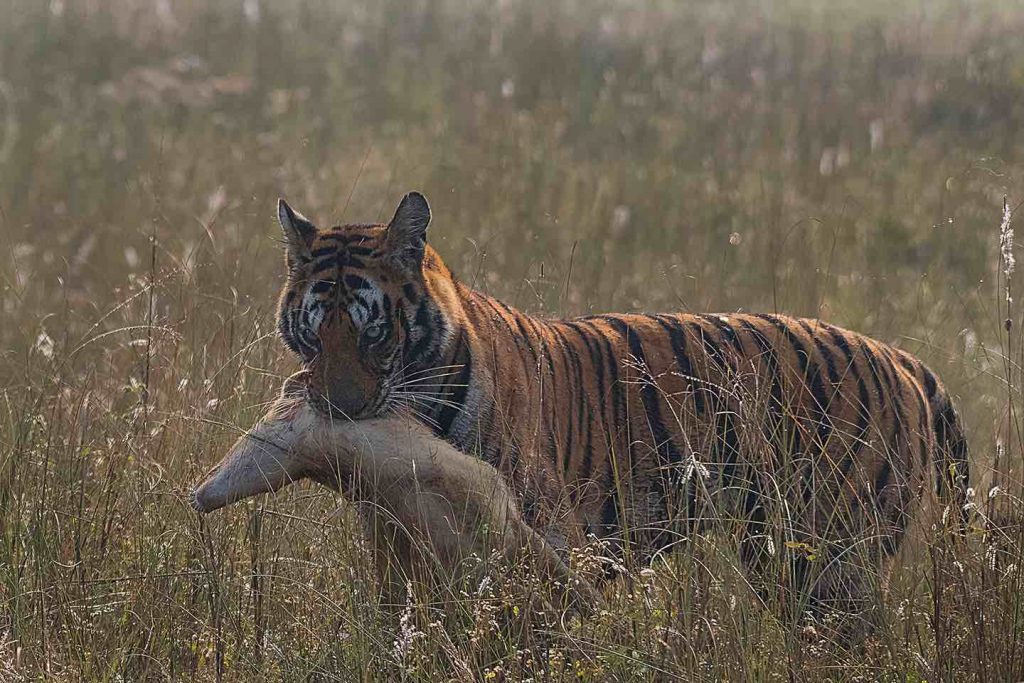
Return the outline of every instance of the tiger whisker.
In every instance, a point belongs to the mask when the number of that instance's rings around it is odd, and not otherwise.
[[[466,387],[470,385],[463,383],[454,383],[450,384],[438,383],[425,384],[421,383],[402,383],[391,388],[398,389],[403,389],[407,387],[424,388],[447,388]]]
[[[461,363],[456,365],[435,366],[412,373],[405,376],[407,378],[413,378],[430,373],[445,370],[449,370],[449,371],[441,374],[443,375],[454,374],[464,367]],[[402,368],[403,373],[405,368]]]
[[[412,394],[408,392],[396,392],[407,398],[428,404],[432,403],[446,406],[458,409],[459,410],[465,410],[464,406],[448,400],[442,399],[432,395],[422,394]]]
[[[463,406],[452,401],[436,397],[432,395],[408,393],[409,392],[401,392],[401,396],[402,396],[411,400],[415,400],[425,404],[433,404],[449,406],[454,408],[463,409]]]
[[[458,374],[455,370],[451,372],[439,373],[434,375],[415,377],[402,377],[402,381],[408,383],[415,383],[424,382],[432,380],[439,380],[442,378]]]
[[[461,383],[429,382],[421,382],[415,381],[411,382],[407,381],[403,381],[392,385],[392,388],[402,388],[411,387],[415,389],[422,388],[432,388],[432,389],[448,387],[467,386],[466,384]]]
[[[413,373],[414,375],[419,373],[428,372],[435,370],[448,369],[454,368],[457,369],[462,368],[465,364],[450,364],[448,365],[444,365],[432,366],[416,372],[418,373]]]
[[[408,412],[416,419],[427,424],[432,427],[440,431],[440,424],[426,413],[407,403],[399,401],[387,407],[387,410],[394,414],[399,414],[400,409]]]
[[[428,414],[431,409],[429,405],[423,403],[417,399],[404,399],[395,403],[400,406],[410,411],[417,418],[425,421],[430,425],[440,430],[440,424]]]

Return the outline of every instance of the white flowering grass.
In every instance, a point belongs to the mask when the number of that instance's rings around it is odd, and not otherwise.
[[[924,13],[894,2],[680,3],[348,0],[310,3],[9,0],[0,23],[0,610],[0,681],[522,681],[1024,680],[1024,525],[1022,521],[1021,317],[1015,300],[1015,207],[1021,199],[1024,162],[1016,151],[1024,14],[1018,3],[932,0]],[[715,532],[689,534],[649,567],[594,543],[569,551],[574,581],[606,576],[601,607],[586,619],[541,607],[547,587],[524,565],[432,592],[418,586],[398,604],[382,604],[377,571],[355,510],[342,498],[306,483],[202,519],[188,505],[187,490],[265,410],[295,363],[275,339],[274,300],[285,273],[272,207],[281,194],[327,222],[372,221],[408,189],[424,190],[436,208],[429,239],[464,282],[534,313],[575,316],[606,311],[783,312],[820,317],[896,344],[922,358],[944,379],[966,421],[972,454],[973,524],[962,538],[924,516],[890,574],[869,587],[883,611],[875,635],[850,652],[830,642],[828,620],[795,626],[782,613],[799,611],[774,584],[750,585],[725,519]],[[780,536],[764,545],[777,577],[812,551]],[[716,469],[699,443],[682,476],[701,486]],[[758,401],[745,401],[741,421],[758,414]]]

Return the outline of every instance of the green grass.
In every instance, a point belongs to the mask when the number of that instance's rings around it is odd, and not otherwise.
[[[404,610],[407,650],[395,649],[396,627],[376,605],[373,567],[346,502],[307,484],[200,520],[186,505],[187,490],[263,408],[295,364],[274,338],[273,301],[285,273],[272,207],[279,194],[320,223],[385,219],[403,191],[420,188],[433,202],[432,242],[463,279],[530,311],[567,315],[606,310],[774,311],[822,317],[917,353],[948,383],[968,424],[977,501],[1011,520],[1021,518],[1022,345],[1019,306],[1007,307],[998,256],[1002,197],[1021,202],[1024,171],[1024,12],[1010,2],[752,2],[676,3],[431,1],[86,3],[1,0],[0,35],[0,678],[92,680],[228,679],[439,680],[491,675],[493,680],[727,679],[1007,680],[1024,678],[1024,533],[1019,524],[1001,538],[994,566],[980,537],[956,546],[924,529],[901,559],[878,640],[853,655],[806,643],[757,606],[731,556],[714,538],[699,538],[651,575],[610,587],[606,612],[587,622],[541,629],[539,616],[510,610],[530,577],[511,573],[445,611],[419,601]]]

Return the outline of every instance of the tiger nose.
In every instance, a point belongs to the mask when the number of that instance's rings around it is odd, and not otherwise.
[[[355,417],[362,413],[370,398],[369,394],[355,378],[343,380],[337,380],[326,383],[325,390],[320,392],[321,398],[325,399],[332,415],[339,417]]]

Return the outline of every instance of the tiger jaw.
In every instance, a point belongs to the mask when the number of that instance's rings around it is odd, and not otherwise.
[[[345,410],[323,393],[307,392],[306,399],[310,406],[321,415],[334,419],[353,420],[359,420],[376,417],[380,417],[390,413],[392,403],[390,399],[389,392],[383,391],[378,392],[376,398],[355,410]]]

